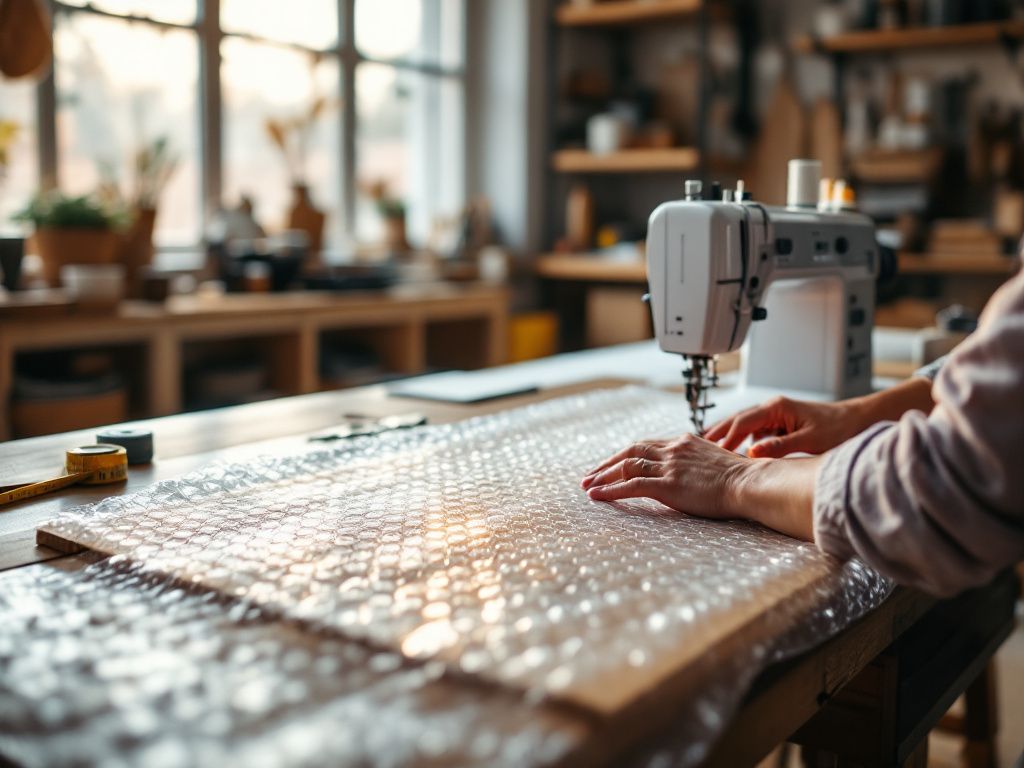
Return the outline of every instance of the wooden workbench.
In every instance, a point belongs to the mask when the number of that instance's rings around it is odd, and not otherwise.
[[[812,747],[855,755],[866,765],[920,765],[922,740],[958,694],[967,688],[1011,629],[1017,582],[1009,575],[957,601],[939,603],[912,590],[900,589],[880,607],[832,639],[794,659],[770,666],[758,679],[706,765],[739,766],[754,763],[782,741],[793,738]],[[157,436],[157,460],[149,467],[133,469],[128,485],[112,490],[117,495],[196,469],[214,460],[237,460],[304,444],[307,435],[340,423],[343,414],[385,415],[417,411],[436,423],[449,422],[614,383],[594,382],[472,406],[462,406],[389,398],[383,386],[317,394],[205,413],[156,419],[148,423]],[[574,745],[570,763],[584,765],[618,763],[672,741],[674,703],[670,691],[658,703],[661,716],[610,727],[587,713],[546,705],[538,708],[536,717],[564,729]],[[70,488],[56,495],[20,504],[0,514],[0,569],[77,567],[78,561],[34,545],[33,530],[36,524],[66,509],[110,495],[110,488]],[[55,468],[65,447],[90,439],[90,433],[68,434],[0,444],[0,460],[5,482],[42,476]]]
[[[186,345],[255,338],[265,352],[269,384],[282,395],[297,395],[320,391],[319,354],[325,334],[347,333],[373,347],[387,372],[404,375],[421,373],[429,366],[448,368],[477,368],[504,363],[507,343],[508,293],[502,286],[435,284],[347,294],[308,292],[268,294],[233,294],[208,298],[193,296],[174,297],[162,304],[124,302],[113,314],[63,314],[20,319],[11,316],[0,321],[0,440],[11,438],[7,407],[12,389],[16,355],[30,351],[85,349],[126,349],[129,368],[134,417],[165,416],[183,411],[183,358]]]

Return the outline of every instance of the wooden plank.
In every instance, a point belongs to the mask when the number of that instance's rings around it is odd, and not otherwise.
[[[597,256],[577,255],[547,254],[538,259],[535,265],[535,274],[548,279],[588,282],[631,283],[647,284],[646,262],[641,258],[631,261],[621,261],[608,259]]]
[[[553,152],[551,159],[552,168],[556,171],[570,173],[685,172],[695,170],[699,164],[700,154],[696,149],[688,147],[661,149],[626,149],[606,154],[595,154],[583,149],[564,149]]]
[[[808,37],[800,38],[794,46],[799,52],[859,53],[936,48],[961,47],[999,44],[1004,39],[1018,40],[1024,37],[1024,22],[1012,21],[1008,22],[981,23],[936,27],[926,27],[886,30],[859,30],[819,39]]]
[[[569,27],[592,26],[606,26],[640,24],[695,16],[700,11],[704,0],[607,0],[588,4],[572,3],[564,3],[556,8],[555,20],[558,25]]]
[[[1003,257],[900,253],[898,267],[900,274],[971,275],[1011,276],[1019,270],[1021,265],[1021,259],[1008,256]]]
[[[882,606],[818,648],[776,668],[769,668],[754,684],[743,705],[705,763],[705,768],[755,764],[822,708],[875,658],[935,603],[934,599],[912,590],[900,588]]]

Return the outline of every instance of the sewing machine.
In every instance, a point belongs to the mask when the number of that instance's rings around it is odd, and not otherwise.
[[[872,359],[871,343],[876,282],[881,264],[873,221],[854,212],[818,212],[816,187],[812,198],[806,190],[791,189],[790,200],[803,200],[801,205],[771,208],[746,199],[741,191],[722,200],[699,200],[699,184],[688,183],[688,200],[662,203],[650,216],[647,244],[647,265],[654,330],[662,351],[682,354],[691,419],[699,435],[704,429],[710,389],[718,383],[715,356],[744,346],[742,381],[749,385],[818,392],[839,400],[871,391]]]

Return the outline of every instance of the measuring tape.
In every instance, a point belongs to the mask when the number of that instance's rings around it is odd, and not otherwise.
[[[77,447],[66,451],[65,474],[58,477],[34,483],[0,487],[0,506],[12,503],[44,494],[76,484],[93,485],[102,485],[126,481],[128,474],[127,452],[124,447],[103,443],[94,445]]]

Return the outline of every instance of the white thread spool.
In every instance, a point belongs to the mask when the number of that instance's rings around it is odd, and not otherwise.
[[[788,168],[787,195],[787,206],[813,209],[817,207],[821,174],[821,162],[816,160],[794,159],[789,161]]]

